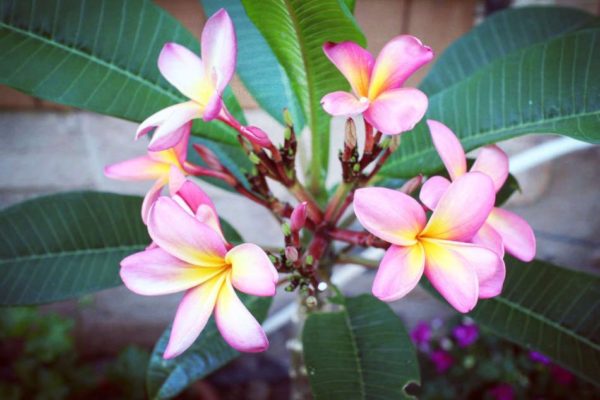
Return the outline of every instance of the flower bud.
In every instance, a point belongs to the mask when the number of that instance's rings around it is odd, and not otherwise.
[[[252,164],[256,165],[260,164],[261,161],[259,157],[253,152],[251,152],[248,157],[249,157],[249,159],[252,163]]]
[[[400,135],[395,135],[390,138],[390,142],[389,149],[392,153],[396,151],[396,150],[400,145],[401,140],[400,139]]]
[[[290,226],[287,222],[283,224],[282,225],[282,231],[285,236],[289,236],[291,235],[291,231]]]
[[[219,159],[215,153],[206,146],[198,143],[192,145],[195,150],[208,167],[214,170],[222,171],[222,165]]]
[[[284,251],[286,259],[291,262],[296,262],[298,259],[298,252],[296,248],[291,246],[287,246]]]
[[[307,202],[302,202],[297,205],[292,212],[290,219],[290,226],[292,232],[297,232],[301,230],[304,226],[306,222],[307,214]]]
[[[285,124],[289,127],[293,126],[293,120],[290,111],[286,108],[284,108],[283,113],[283,117]]]
[[[399,191],[409,195],[415,191],[422,183],[423,177],[422,175],[418,175],[414,177],[405,182],[399,189]]]
[[[356,127],[354,122],[352,118],[348,118],[346,121],[345,130],[345,135],[344,142],[345,146],[351,149],[355,148],[357,144],[357,140]]]
[[[243,136],[251,142],[261,147],[271,147],[271,142],[267,134],[261,129],[257,127],[253,126],[242,126],[239,131]]]

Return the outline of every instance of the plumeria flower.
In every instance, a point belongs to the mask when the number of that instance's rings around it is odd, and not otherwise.
[[[186,155],[191,122],[188,122],[177,129],[178,133],[183,139],[174,146],[166,150],[156,151],[148,151],[147,155],[135,158],[105,167],[104,174],[109,178],[128,181],[143,180],[154,180],[155,182],[145,196],[143,201],[141,213],[144,223],[147,223],[149,211],[155,200],[159,197],[163,187],[169,185],[171,194],[175,193],[173,188],[181,184],[181,177],[185,175],[187,166]]]
[[[223,8],[207,20],[201,36],[201,58],[188,49],[176,43],[166,43],[159,56],[158,67],[162,75],[185,96],[190,100],[165,108],[152,115],[142,122],[136,133],[136,140],[156,128],[149,145],[149,150],[156,151],[167,149],[174,146],[184,139],[185,132],[179,128],[194,119],[201,118],[205,121],[218,119],[232,126],[251,141],[265,147],[271,143],[266,134],[257,127],[244,127],[230,115],[223,103],[222,94],[234,75],[237,53],[237,42],[233,24],[227,12]]]
[[[505,275],[498,268],[499,255],[487,248],[469,242],[486,220],[495,200],[493,183],[489,177],[479,172],[472,172],[461,177],[451,184],[442,196],[428,221],[423,206],[410,196],[395,190],[374,187],[358,189],[355,194],[354,205],[355,213],[363,227],[374,235],[391,244],[381,262],[373,284],[372,293],[380,299],[389,302],[403,297],[417,285],[424,272],[431,283],[452,306],[460,312],[467,312],[474,308],[478,298],[496,296],[501,290]]]
[[[196,185],[190,181],[184,181],[173,198],[161,196],[151,209],[148,225],[150,235],[156,246],[129,256],[121,262],[121,278],[129,289],[141,295],[159,295],[186,291],[177,310],[168,344],[164,354],[165,359],[176,357],[190,347],[203,330],[213,311],[218,329],[227,343],[237,350],[244,352],[259,352],[268,349],[268,340],[262,328],[238,297],[234,289],[256,296],[273,296],[276,290],[277,272],[265,252],[258,246],[248,243],[233,246],[225,240],[214,205],[208,196]]]
[[[534,258],[536,251],[536,240],[532,229],[526,221],[515,213],[499,208],[493,208],[487,220],[480,230],[472,239],[474,243],[478,243],[486,246],[504,256],[504,250],[522,261],[530,261]],[[427,120],[430,129],[434,145],[449,173],[451,179],[455,180],[467,172],[466,156],[460,142],[453,132],[446,126],[438,121]],[[487,175],[492,179],[496,193],[500,190],[508,177],[509,169],[508,156],[497,146],[492,145],[483,147],[470,171],[478,171]],[[451,184],[448,180],[439,176],[434,176],[426,181],[421,190],[420,199],[428,208],[433,209],[440,197]]]
[[[322,47],[326,55],[344,75],[351,85],[352,93],[339,91],[327,94],[321,101],[324,110],[334,116],[362,114],[367,122],[384,134],[392,135],[411,130],[424,115],[428,105],[428,100],[425,94],[418,89],[402,87],[405,81],[418,69],[433,59],[434,53],[429,47],[425,46],[414,36],[402,35],[394,38],[385,45],[376,59],[367,51],[354,42],[344,42],[337,44],[327,43]]]

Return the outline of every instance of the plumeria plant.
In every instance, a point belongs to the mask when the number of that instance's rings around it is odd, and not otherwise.
[[[600,346],[594,317],[599,309],[598,278],[536,260],[535,232],[523,218],[500,206],[518,187],[510,173],[509,158],[495,142],[526,133],[551,132],[593,142],[599,141],[600,35],[597,18],[577,10],[551,7],[515,9],[496,14],[461,38],[442,55],[410,34],[392,37],[376,57],[366,50],[365,39],[352,14],[355,2],[338,0],[253,0],[201,1],[208,17],[199,41],[155,4],[145,1],[3,1],[0,10],[1,82],[43,98],[139,122],[135,137],[147,154],[105,167],[107,178],[153,182],[144,198],[91,192],[57,195],[33,200],[2,211],[0,302],[4,304],[35,304],[75,297],[122,283],[136,294],[151,296],[184,292],[171,325],[156,345],[148,367],[147,396],[169,399],[240,354],[267,351],[272,330],[260,326],[278,290],[298,293],[297,338],[290,338],[294,397],[325,399],[402,398],[410,396],[410,384],[420,382],[416,351],[403,324],[386,303],[401,301],[419,284],[458,313],[467,314],[487,330],[549,357],[554,363],[593,383],[599,384]],[[280,244],[247,243],[220,214],[205,188],[215,184],[267,209],[281,226]],[[246,122],[229,84],[236,73],[263,109],[281,123],[282,136]],[[334,276],[349,263],[375,270],[371,293],[348,298]],[[331,117],[344,117],[343,144],[338,151],[340,175],[333,186],[327,186],[330,138]],[[404,85],[414,73],[427,66],[432,67],[418,89]],[[473,334],[465,327],[455,333],[459,344]],[[472,163],[464,153],[481,147]],[[439,353],[434,364],[444,365],[444,354]]]

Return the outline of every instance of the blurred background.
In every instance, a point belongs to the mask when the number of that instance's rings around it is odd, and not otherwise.
[[[105,165],[137,156],[145,152],[146,143],[133,141],[136,124],[55,104],[23,94],[0,85],[0,208],[40,195],[69,190],[99,190],[143,195],[149,183],[128,183],[112,181],[104,177],[102,171]],[[507,206],[526,218],[535,229],[538,240],[538,258],[600,273],[600,197],[597,173],[600,168],[600,147],[573,144],[551,146],[556,137],[540,133],[500,143],[512,159],[515,174],[523,190],[511,198]],[[130,343],[149,350],[173,317],[180,296],[140,297],[122,287],[104,291],[79,301],[69,301],[40,307],[42,313],[57,313],[73,321],[60,326],[73,334],[73,344],[82,357],[95,358],[110,357],[121,352]],[[369,51],[376,53],[393,36],[403,33],[416,35],[439,55],[453,41],[491,13],[503,8],[529,5],[554,4],[581,8],[598,15],[600,11],[600,0],[515,1],[439,0],[357,0],[356,16],[367,37]],[[287,365],[285,343],[288,328],[284,327],[271,335],[272,347],[266,355],[243,357],[228,368],[228,379],[240,381],[246,397],[223,397],[228,398],[285,398]],[[281,244],[279,225],[265,210],[235,195],[204,185],[215,201],[219,213],[234,225],[247,241],[269,246]],[[433,320],[451,315],[451,310],[421,290],[415,290],[403,300],[392,305],[412,329],[421,320]],[[199,37],[206,16],[197,0],[157,0],[158,4],[183,22],[190,31]],[[276,139],[282,136],[282,127],[259,108],[238,80],[234,80],[233,89],[246,111],[250,123],[261,127]],[[342,143],[343,119],[335,119],[332,135],[331,182],[339,178],[336,153]],[[370,291],[372,273],[367,273],[347,283],[344,290],[351,294]],[[293,296],[278,294],[272,313],[283,309]],[[207,398],[217,398],[209,385],[196,388]],[[416,85],[427,72],[426,67],[409,80],[409,86]],[[265,367],[262,375],[248,374],[259,362]],[[127,357],[144,357],[135,351]],[[563,155],[558,154],[571,147],[573,151]]]

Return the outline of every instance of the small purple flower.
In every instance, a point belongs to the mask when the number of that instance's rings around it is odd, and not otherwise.
[[[488,393],[492,399],[497,400],[511,400],[515,399],[515,391],[512,386],[506,383],[501,383],[488,390]]]
[[[447,351],[439,349],[441,350],[435,350],[431,355],[431,361],[435,364],[437,373],[441,374],[445,372],[453,365],[454,361],[451,355]]]
[[[541,353],[534,351],[529,351],[529,356],[532,361],[546,365],[550,364],[551,360],[546,356]]]
[[[410,334],[412,340],[416,345],[420,347],[427,344],[431,338],[432,332],[430,325],[427,322],[421,321],[415,327]]]
[[[457,342],[459,347],[464,348],[469,346],[477,340],[479,335],[479,331],[477,326],[473,324],[467,325],[459,325],[453,329],[453,335]]]

